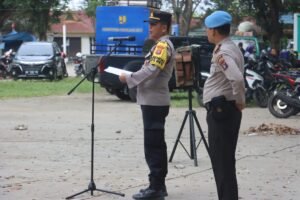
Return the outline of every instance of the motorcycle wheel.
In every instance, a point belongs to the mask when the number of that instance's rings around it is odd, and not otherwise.
[[[266,108],[268,105],[268,95],[266,91],[262,88],[259,87],[253,91],[253,95],[252,97],[254,101],[256,104],[257,105],[262,108]]]
[[[279,118],[287,118],[293,115],[296,111],[294,107],[288,105],[277,96],[279,95],[273,94],[269,97],[268,106],[268,108],[271,114],[276,117]]]

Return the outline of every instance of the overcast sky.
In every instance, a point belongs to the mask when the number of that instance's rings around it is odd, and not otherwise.
[[[83,0],[70,0],[69,5],[70,9],[73,9],[71,10],[76,9],[74,10],[80,9],[80,7],[84,4],[81,4],[85,1]]]
[[[69,4],[69,8],[73,10],[76,10],[81,9],[82,5],[83,7],[84,0],[70,0]],[[200,7],[201,6],[199,6],[197,10],[198,15],[199,14],[202,14],[206,11],[201,10]],[[162,8],[162,10],[168,10],[165,6],[165,4]],[[201,5],[205,7],[206,10],[207,8],[207,6],[204,6],[203,2],[199,5]]]

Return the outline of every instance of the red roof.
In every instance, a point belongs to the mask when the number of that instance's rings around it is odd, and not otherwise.
[[[95,31],[94,24],[94,20],[86,15],[83,11],[71,11],[71,12],[67,14],[67,13],[64,14],[60,17],[61,21],[60,23],[51,25],[51,29],[50,27],[51,32],[58,33],[62,33],[62,27],[64,23],[66,26],[66,30],[68,34],[83,34],[94,35]]]

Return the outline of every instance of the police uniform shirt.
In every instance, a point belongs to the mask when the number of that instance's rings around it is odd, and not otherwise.
[[[213,97],[224,95],[228,101],[234,100],[239,104],[245,104],[245,86],[243,73],[244,71],[244,61],[243,56],[240,50],[229,38],[226,38],[216,45],[213,53],[212,62],[211,60],[210,77],[206,81],[204,86],[203,97],[203,102],[206,103],[210,102]]]
[[[168,36],[162,36],[152,48],[150,52],[145,56],[145,60],[144,64],[140,70],[131,74],[132,75],[126,75],[126,81],[129,88],[134,88],[132,87],[137,86],[137,103],[140,105],[144,105],[161,106],[170,105],[170,97],[168,83],[172,75],[173,69],[175,65],[175,61],[174,57],[175,55],[175,51],[173,45],[170,40]]]

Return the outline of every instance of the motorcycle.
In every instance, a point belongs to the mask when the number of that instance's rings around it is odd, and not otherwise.
[[[293,79],[295,77],[287,77],[285,81],[285,86],[278,89],[274,90],[273,94],[270,96],[268,104],[268,108],[271,114],[276,117],[279,118],[287,118],[298,113],[300,110],[300,77]]]
[[[260,107],[264,108],[267,107],[268,103],[268,94],[264,86],[264,78],[259,74],[253,70],[254,67],[257,63],[254,57],[248,57],[248,60],[244,67],[245,86],[246,88],[246,100],[248,101],[253,99],[256,104]]]
[[[81,76],[85,75],[85,71],[83,65],[83,55],[79,52],[77,53],[76,54],[74,61],[75,65],[74,66],[74,71],[77,77],[80,76]]]
[[[13,54],[13,50],[11,49],[6,52],[0,57],[0,77],[5,78],[3,79],[7,78],[8,75],[9,77],[10,71],[10,65],[12,61]]]

